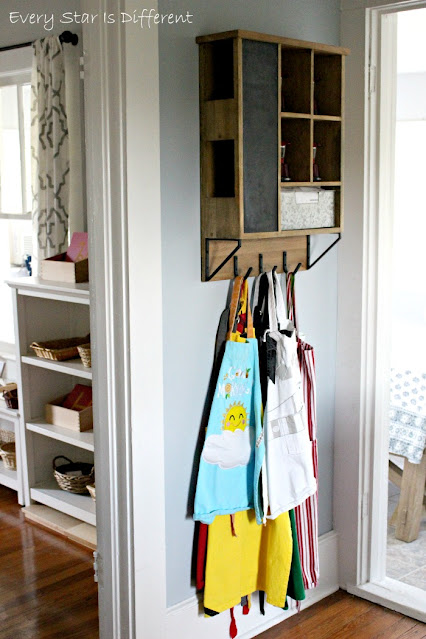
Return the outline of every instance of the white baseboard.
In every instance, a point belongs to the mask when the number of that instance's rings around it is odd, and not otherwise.
[[[166,619],[166,639],[215,639],[229,636],[230,615],[227,611],[212,618],[205,618],[197,597],[195,596],[168,608]],[[335,592],[339,589],[337,555],[337,533],[332,531],[320,537],[319,542],[320,566],[320,580],[317,588],[307,592],[306,600],[301,605],[302,610],[308,607]],[[260,614],[257,596],[253,596],[252,605],[249,615],[243,617],[241,609],[235,609],[235,614],[238,630],[238,639],[250,639],[271,627],[295,614],[296,608],[284,612],[265,603],[265,616]]]

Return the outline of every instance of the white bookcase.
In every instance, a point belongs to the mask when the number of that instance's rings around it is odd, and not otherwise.
[[[6,430],[14,432],[17,457],[17,470],[11,470],[6,468],[0,457],[0,484],[16,491],[19,504],[24,505],[23,483],[22,468],[22,463],[19,454],[21,448],[20,443],[19,412],[8,408],[6,406],[0,405],[0,428]]]
[[[90,306],[89,284],[73,284],[45,281],[32,277],[7,281],[12,290],[14,308],[19,408],[19,434],[16,438],[18,457],[21,461],[23,502],[27,507],[35,502],[49,507],[92,525],[96,524],[95,503],[89,495],[77,495],[61,490],[53,477],[53,459],[59,455],[64,455],[73,461],[94,462],[94,443],[93,430],[81,433],[46,423],[44,416],[46,403],[72,390],[76,383],[88,383],[92,378],[92,369],[84,367],[79,359],[57,362],[36,357],[29,346],[33,341],[41,342],[55,339],[87,335],[90,331]]]

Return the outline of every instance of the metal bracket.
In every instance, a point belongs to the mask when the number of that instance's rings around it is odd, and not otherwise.
[[[306,270],[309,270],[311,268],[329,252],[341,239],[341,233],[338,233],[338,237],[322,254],[311,263],[310,261],[311,255],[311,239],[310,235],[307,235],[307,265]]]
[[[233,238],[205,238],[205,281],[210,281],[224,266],[235,254],[241,247],[241,240]],[[220,241],[225,242],[230,241],[238,243],[237,245],[228,255],[214,271],[210,275],[210,263],[209,244],[214,241]]]

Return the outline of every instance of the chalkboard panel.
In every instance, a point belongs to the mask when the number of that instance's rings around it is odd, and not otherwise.
[[[278,231],[278,63],[278,48],[276,44],[247,40],[243,40],[243,161],[244,197],[244,231],[248,233]]]

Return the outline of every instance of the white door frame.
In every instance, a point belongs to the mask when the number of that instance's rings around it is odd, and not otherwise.
[[[162,638],[164,631],[166,605],[163,434],[161,215],[160,201],[158,32],[156,28],[142,31],[139,24],[122,24],[122,11],[130,14],[157,7],[157,0],[82,0],[81,11],[98,16],[94,23],[83,27],[85,88],[88,221],[90,243],[92,352],[97,373],[94,385],[95,457],[97,480],[97,503],[100,639]],[[104,20],[104,15],[112,16],[110,21]]]
[[[362,82],[364,95],[348,97],[348,139],[358,136],[363,142],[355,148],[347,147],[346,165],[351,171],[345,176],[346,190],[353,198],[349,205],[349,225],[353,234],[347,239],[348,247],[340,257],[342,268],[339,284],[339,307],[344,318],[352,299],[352,311],[361,322],[355,342],[349,326],[340,325],[338,368],[344,366],[344,357],[352,353],[351,382],[357,389],[351,396],[345,395],[346,405],[338,400],[336,423],[336,477],[335,510],[338,521],[337,528],[341,535],[341,582],[350,592],[382,604],[426,622],[426,605],[423,593],[412,587],[386,577],[386,551],[388,448],[388,421],[385,408],[389,394],[389,320],[391,276],[390,270],[392,243],[393,174],[396,84],[396,59],[391,54],[396,34],[395,12],[426,6],[426,1],[380,2],[342,0],[342,40],[347,47],[354,43],[352,67],[348,64],[347,84],[359,90]],[[356,255],[358,261],[359,283],[355,290],[347,291],[350,280],[349,268]],[[357,443],[348,469],[345,463],[343,445],[348,438]],[[348,414],[351,399],[360,403],[354,418]],[[351,486],[350,505],[342,503]],[[350,209],[358,198],[358,211]],[[344,488],[340,486],[339,479],[344,477]],[[335,394],[340,395],[342,387]]]

